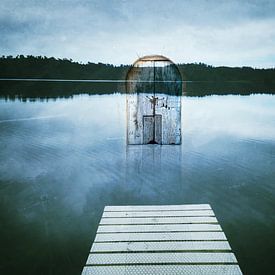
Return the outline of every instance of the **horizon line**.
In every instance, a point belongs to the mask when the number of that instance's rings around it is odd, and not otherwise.
[[[45,78],[0,78],[0,81],[18,81],[49,82],[76,82],[97,83],[154,83],[181,83],[202,82],[241,82],[239,83],[246,82],[256,82],[252,80],[171,80],[157,81],[159,80],[154,81],[154,80],[150,81],[134,80],[113,79],[65,79]]]

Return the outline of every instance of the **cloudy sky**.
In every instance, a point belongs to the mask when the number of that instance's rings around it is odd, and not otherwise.
[[[268,67],[275,67],[275,0],[268,0],[224,0],[191,0],[92,0],[88,1],[72,0],[49,1],[45,0],[0,0],[0,55],[30,54],[65,58],[71,58],[76,61],[87,62],[100,62],[118,64],[130,64],[139,56],[150,54],[164,54],[176,62],[184,63],[193,62],[202,62],[213,65]]]

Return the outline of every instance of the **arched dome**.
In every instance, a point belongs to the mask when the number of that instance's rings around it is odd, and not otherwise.
[[[126,89],[127,93],[161,93],[173,95],[182,95],[182,79],[181,74],[177,66],[171,60],[164,56],[160,55],[149,55],[140,58],[133,63],[127,74],[126,81]]]
[[[150,63],[155,62],[160,62],[160,66],[162,64],[174,64],[171,60],[164,56],[160,55],[149,55],[141,57],[134,62],[133,66],[136,67],[147,65],[150,66]]]

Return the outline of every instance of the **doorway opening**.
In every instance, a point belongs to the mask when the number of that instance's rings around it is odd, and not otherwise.
[[[162,144],[162,116],[160,115],[144,115],[143,118],[143,144]]]

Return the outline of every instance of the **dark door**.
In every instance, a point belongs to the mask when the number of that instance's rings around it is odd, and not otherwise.
[[[161,144],[162,140],[162,117],[161,115],[157,115],[153,116],[154,115],[150,115],[146,116],[143,116],[143,144]]]

